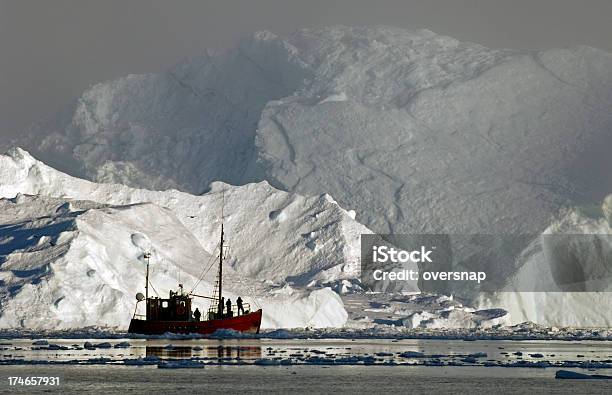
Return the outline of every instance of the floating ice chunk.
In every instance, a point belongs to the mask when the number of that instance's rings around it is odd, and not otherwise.
[[[399,353],[399,357],[406,358],[424,358],[425,356],[425,354],[421,352],[411,351],[407,351],[400,354]]]

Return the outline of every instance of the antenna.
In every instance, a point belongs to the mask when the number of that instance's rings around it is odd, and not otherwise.
[[[225,190],[223,190],[222,193],[222,200],[221,215],[221,219],[222,225],[223,227],[224,217],[224,196]]]

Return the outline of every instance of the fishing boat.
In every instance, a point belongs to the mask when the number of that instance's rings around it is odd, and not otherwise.
[[[169,333],[209,335],[220,329],[229,329],[245,333],[259,333],[262,316],[262,310],[251,311],[250,304],[235,305],[225,306],[223,292],[224,230],[222,222],[221,229],[221,240],[219,246],[219,256],[217,276],[212,296],[197,295],[192,292],[185,292],[182,284],[179,284],[178,290],[169,292],[169,298],[149,297],[149,269],[150,253],[145,253],[144,257],[146,261],[145,294],[137,293],[136,298],[136,307],[128,329],[128,333],[151,335]],[[204,320],[200,321],[198,315],[194,316],[192,310],[192,301],[194,297],[202,298],[210,300],[210,305]],[[145,314],[137,314],[139,303],[144,301],[146,305]]]

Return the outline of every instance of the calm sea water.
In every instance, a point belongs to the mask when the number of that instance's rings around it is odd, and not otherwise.
[[[92,391],[98,393],[316,393],[380,393],[385,392],[420,393],[468,393],[477,394],[504,393],[591,393],[612,394],[612,380],[559,380],[554,378],[557,368],[487,367],[465,363],[469,366],[384,366],[385,363],[421,363],[421,359],[401,358],[400,354],[408,351],[421,352],[444,362],[460,362],[466,355],[480,353],[476,364],[485,362],[513,363],[520,360],[557,362],[576,361],[612,362],[612,342],[485,341],[431,340],[301,340],[283,339],[216,340],[64,339],[48,339],[52,349],[32,345],[33,339],[0,340],[0,393],[34,393],[40,391],[72,394]],[[159,369],[156,364],[143,366],[125,366],[123,361],[147,358],[157,360],[197,360],[208,364],[202,369]],[[60,386],[43,388],[8,386],[10,376],[60,376]],[[374,365],[366,366],[351,363],[344,365],[313,365],[311,357],[342,361],[354,356],[372,358]],[[257,366],[252,364],[264,360],[292,360],[295,364],[287,366]],[[612,369],[572,369],[583,373],[612,375]],[[108,342],[112,348],[80,349],[86,341],[96,344]],[[120,342],[131,343],[128,348],[113,348]],[[235,365],[236,361],[246,365]]]

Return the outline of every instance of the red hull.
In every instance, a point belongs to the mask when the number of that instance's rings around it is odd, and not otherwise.
[[[255,312],[235,317],[204,321],[150,321],[135,319],[131,320],[128,332],[133,333],[151,335],[163,334],[168,332],[172,333],[189,334],[201,334],[206,335],[211,334],[219,329],[230,329],[241,332],[248,333],[259,333],[262,315],[262,309],[255,311]]]

